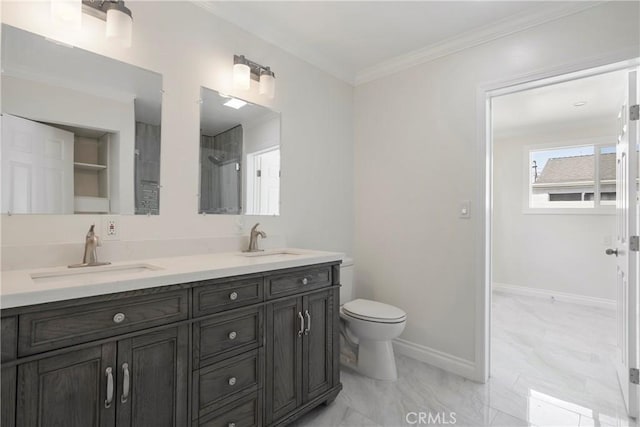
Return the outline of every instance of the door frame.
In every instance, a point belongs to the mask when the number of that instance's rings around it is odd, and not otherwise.
[[[479,84],[476,93],[476,140],[476,193],[477,218],[475,226],[476,255],[474,263],[476,273],[475,366],[473,380],[484,383],[489,380],[491,369],[491,305],[492,275],[493,165],[493,139],[491,123],[490,98],[577,79],[640,66],[640,60],[637,49],[623,49],[602,56],[512,76],[494,81]]]

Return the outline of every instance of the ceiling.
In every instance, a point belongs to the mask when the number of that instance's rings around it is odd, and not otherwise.
[[[223,105],[232,98],[225,95],[221,95],[216,91],[202,87],[201,92],[202,101],[200,126],[202,134],[210,136],[215,136],[236,126],[240,125],[249,126],[254,123],[264,120],[279,114],[267,108],[253,103],[248,103],[240,109],[236,109]]]
[[[362,80],[375,68],[410,54],[425,54],[425,50],[446,43],[456,49],[477,44],[479,39],[486,40],[511,32],[524,29],[536,19],[544,21],[595,4],[591,2],[536,1],[223,1],[195,1],[198,5],[265,40],[350,83],[356,83]]]
[[[4,74],[44,83],[123,102],[135,100],[136,120],[159,126],[161,119],[162,85],[162,75],[94,53],[52,41],[35,34],[4,24],[2,24],[2,70]]]
[[[493,129],[496,134],[538,133],[556,126],[584,125],[588,123],[601,123],[606,121],[615,126],[618,114],[624,99],[627,76],[627,71],[623,70],[551,85],[493,98],[492,105]],[[574,106],[575,102],[587,102],[582,106]]]

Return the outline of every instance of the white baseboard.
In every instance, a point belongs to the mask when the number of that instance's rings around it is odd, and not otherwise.
[[[616,306],[616,301],[602,298],[584,296],[576,294],[559,292],[551,290],[534,288],[500,283],[493,283],[492,287],[492,291],[500,292],[502,293],[536,297],[541,298],[553,299],[560,301],[583,305],[615,310]]]
[[[459,357],[428,347],[419,344],[413,343],[403,339],[398,338],[393,341],[394,351],[399,354],[424,362],[447,371],[475,381],[482,381],[477,379],[476,367],[475,363]]]

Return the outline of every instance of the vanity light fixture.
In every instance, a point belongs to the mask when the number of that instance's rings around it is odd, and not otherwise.
[[[233,77],[233,81],[234,87],[238,89],[247,90],[250,88],[251,70],[248,60],[242,55],[238,56],[236,55],[234,56]]]
[[[261,95],[265,95],[269,97],[269,98],[273,98],[275,94],[275,75],[270,69],[270,67],[266,67],[265,69],[261,70],[259,81],[259,92]]]
[[[133,21],[131,11],[124,5],[124,1],[108,1],[106,8],[106,38],[109,40],[115,40],[121,43],[125,47],[130,47],[131,45]]]
[[[82,0],[51,0],[51,17],[55,23],[69,27],[75,27],[80,28],[81,24],[82,10]]]
[[[247,103],[247,102],[235,98],[231,98],[227,101],[223,105],[236,109],[236,110],[241,108],[248,104]]]
[[[130,47],[131,45],[133,23],[131,11],[125,5],[123,0],[51,0],[51,14],[54,22],[67,26],[73,25],[79,28],[81,25],[82,12],[106,22],[106,39],[118,41],[125,47]]]
[[[275,92],[275,74],[268,66],[264,66],[247,59],[244,55],[234,55],[233,77],[234,87],[238,89],[249,90],[251,78],[259,82],[259,93],[273,99]]]

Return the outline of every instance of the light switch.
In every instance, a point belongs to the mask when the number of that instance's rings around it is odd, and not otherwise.
[[[466,219],[470,218],[470,201],[466,200],[464,200],[460,202],[459,211],[459,217],[462,218]]]

